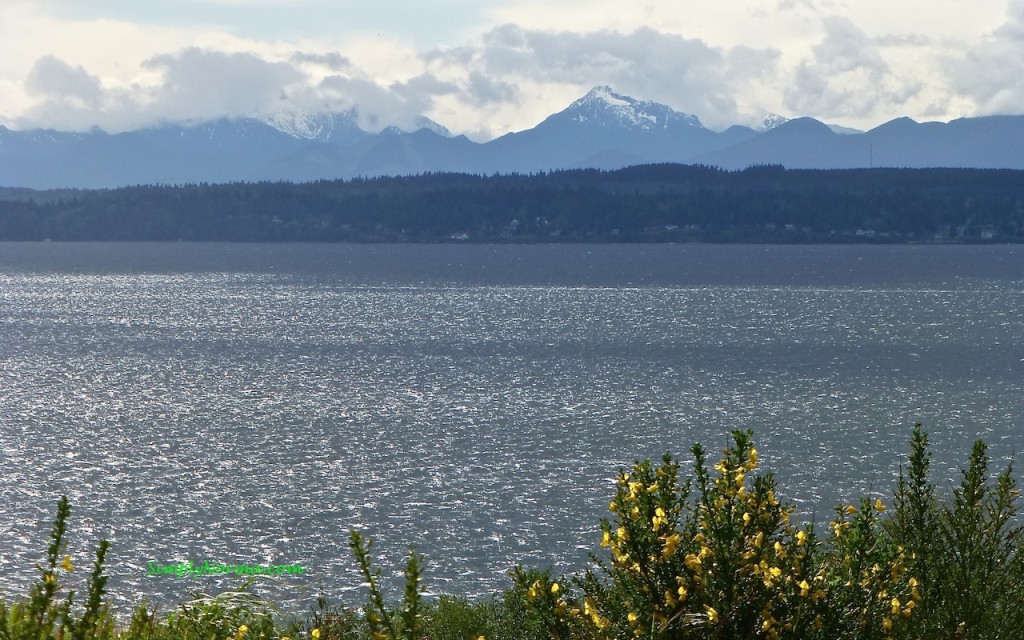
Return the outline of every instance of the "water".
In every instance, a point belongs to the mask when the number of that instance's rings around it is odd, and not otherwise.
[[[155,244],[0,244],[0,595],[22,595],[42,554],[58,497],[68,493],[74,510],[71,551],[81,568],[99,537],[111,538],[110,585],[120,607],[145,597],[166,606],[198,592],[238,585],[239,579],[147,577],[146,564],[187,560],[240,564],[301,564],[307,572],[258,587],[293,610],[310,604],[320,584],[341,601],[360,602],[359,579],[346,542],[350,528],[376,539],[375,556],[393,577],[411,543],[426,556],[429,590],[479,596],[509,585],[506,573],[516,562],[571,571],[582,566],[596,545],[617,468],[668,450],[683,458],[695,440],[719,450],[731,428],[753,428],[763,460],[807,517],[825,517],[835,503],[889,490],[913,422],[924,421],[935,444],[937,478],[947,487],[976,437],[983,437],[1001,462],[1024,447],[1024,250],[1018,247],[554,246],[359,246]]]

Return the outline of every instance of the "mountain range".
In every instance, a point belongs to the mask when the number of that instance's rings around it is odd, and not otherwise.
[[[634,165],[671,162],[739,169],[754,165],[780,164],[788,168],[831,169],[873,167],[955,167],[1024,169],[1024,116],[994,116],[921,123],[902,117],[865,132],[831,126],[811,118],[767,117],[760,130],[736,125],[718,133],[705,127],[696,116],[679,112],[666,105],[625,96],[601,85],[532,128],[478,144],[423,117],[412,131],[389,128],[375,133],[360,129],[356,111],[312,114],[280,113],[261,120],[249,118],[224,119],[188,125],[170,124],[111,135],[98,129],[83,133],[48,130],[14,131],[0,125],[0,186],[34,188],[106,188],[136,184],[167,184],[278,181],[304,182],[325,179],[417,174],[426,172],[521,173],[580,168],[614,169]]]

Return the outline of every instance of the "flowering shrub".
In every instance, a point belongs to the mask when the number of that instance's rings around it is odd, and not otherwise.
[[[720,460],[709,470],[705,450],[699,444],[693,448],[693,475],[681,481],[678,464],[667,454],[658,467],[645,460],[618,474],[615,495],[609,506],[612,518],[601,522],[601,547],[608,549],[606,558],[594,558],[594,567],[575,579],[557,582],[545,574],[517,574],[521,583],[529,582],[528,601],[556,638],[597,638],[800,639],[858,638],[863,640],[930,637],[919,620],[925,585],[914,573],[926,551],[921,545],[912,548],[886,518],[887,507],[880,498],[838,508],[825,540],[819,538],[812,525],[800,526],[793,523],[793,507],[778,501],[773,474],[758,472],[758,454],[749,431],[735,431]],[[897,495],[898,514],[906,520],[905,498]],[[1008,483],[1003,474],[998,486]],[[983,470],[971,477],[984,477]]]
[[[840,506],[823,536],[811,526],[793,523],[794,508],[778,499],[773,474],[759,472],[759,457],[749,431],[733,431],[731,444],[710,469],[703,446],[693,446],[693,472],[681,480],[679,464],[667,454],[658,464],[643,460],[618,474],[608,519],[600,520],[600,555],[584,573],[563,578],[535,568],[516,568],[512,586],[498,598],[476,602],[445,597],[434,603],[422,601],[422,557],[412,551],[406,564],[404,593],[399,607],[388,606],[369,556],[371,542],[353,531],[349,542],[370,593],[363,610],[332,608],[322,592],[310,619],[286,621],[271,614],[272,607],[242,588],[184,604],[160,620],[140,604],[126,628],[117,628],[105,600],[103,564],[108,544],[101,541],[83,603],[65,586],[76,566],[64,550],[70,507],[65,497],[60,501],[44,564],[26,599],[9,604],[0,598],[0,640],[189,640],[450,640],[631,640],[637,638],[712,640],[1019,640],[1024,637],[1024,528],[1011,464],[990,482],[985,444],[977,442],[950,500],[941,501],[929,477],[930,455],[922,428],[915,426],[908,465],[900,471],[894,497],[889,506],[880,498],[862,498],[857,505]]]

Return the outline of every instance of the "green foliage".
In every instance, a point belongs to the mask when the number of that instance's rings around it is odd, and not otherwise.
[[[658,468],[644,460],[619,473],[615,497],[609,506],[614,519],[601,521],[602,547],[608,547],[608,559],[594,558],[594,567],[573,579],[556,579],[543,572],[518,571],[516,588],[527,589],[528,601],[552,638],[837,639],[867,640],[957,638],[998,639],[1019,638],[1024,626],[1024,555],[1018,496],[1010,466],[990,483],[984,444],[977,442],[950,502],[940,502],[930,481],[927,437],[918,425],[913,432],[908,472],[901,471],[891,514],[881,498],[862,498],[858,505],[838,506],[826,540],[819,539],[812,526],[796,527],[792,522],[792,507],[778,503],[773,476],[757,472],[758,455],[748,431],[737,431],[720,461],[709,470],[705,449],[695,445],[692,476],[681,482],[678,465],[667,454]],[[572,582],[574,591],[558,585]]]
[[[817,545],[813,530],[796,528],[791,522],[792,508],[777,501],[773,475],[757,473],[758,455],[748,431],[735,431],[732,445],[723,452],[723,458],[709,471],[703,447],[695,445],[693,476],[681,483],[678,464],[667,454],[658,468],[645,460],[618,475],[616,495],[609,507],[615,519],[602,521],[602,546],[609,549],[610,561],[595,560],[595,567],[575,580],[582,593],[575,597],[563,596],[552,609],[550,598],[533,599],[546,616],[564,620],[570,632],[559,637],[602,638],[658,637],[663,638],[811,638],[821,623],[817,603],[823,599],[819,585],[812,589],[816,565],[812,551]]]
[[[909,558],[909,570],[919,577],[922,597],[919,616],[914,617],[917,636],[928,638],[1019,638],[1024,627],[1024,549],[1021,544],[1024,533],[1020,520],[1019,492],[1012,474],[1012,462],[990,482],[988,473],[989,459],[984,442],[975,442],[966,468],[961,470],[961,482],[953,491],[952,500],[941,504],[935,497],[935,488],[929,479],[930,456],[927,439],[920,425],[915,425],[907,476],[901,472],[895,498],[893,518],[885,524],[893,537],[903,545]]]
[[[68,543],[66,539],[71,510],[67,496],[62,496],[57,506],[57,513],[47,549],[45,565],[37,565],[41,578],[30,587],[27,600],[9,604],[0,599],[0,640],[35,640],[56,637],[84,640],[109,637],[113,631],[113,619],[103,601],[107,579],[102,570],[110,542],[102,539],[97,550],[94,568],[87,585],[87,599],[83,611],[79,612],[75,606],[75,591],[70,589],[60,598],[66,580],[75,569],[71,556],[66,554]]]
[[[410,640],[422,637],[421,596],[423,589],[421,585],[423,558],[411,548],[404,573],[405,585],[402,602],[397,619],[388,609],[379,585],[380,569],[374,569],[369,554],[373,541],[364,539],[358,531],[352,530],[350,536],[350,545],[356,558],[365,581],[369,588],[369,597],[366,613],[366,619],[371,633],[374,639],[398,640]]]
[[[778,500],[773,474],[759,472],[759,456],[749,431],[735,431],[720,459],[710,467],[704,447],[694,445],[692,472],[681,479],[679,464],[667,453],[658,465],[645,460],[619,472],[609,518],[600,520],[601,548],[590,568],[574,576],[554,576],[550,570],[516,567],[510,588],[489,599],[475,601],[449,596],[426,602],[422,594],[423,558],[412,549],[406,563],[401,603],[389,605],[370,557],[372,542],[353,530],[349,544],[370,593],[362,611],[332,605],[323,590],[305,619],[282,620],[270,604],[247,591],[251,581],[232,591],[199,597],[160,617],[144,601],[135,608],[126,626],[117,627],[108,606],[104,565],[110,543],[101,541],[80,603],[68,585],[76,568],[66,550],[71,509],[66,497],[60,499],[39,576],[22,601],[0,601],[0,640],[480,640],[624,640],[637,638],[741,640],[1017,640],[1024,629],[1024,528],[1012,463],[992,478],[985,444],[976,442],[951,497],[941,498],[930,478],[931,455],[923,428],[914,426],[906,468],[900,469],[891,509],[879,498],[862,498],[857,505],[839,506],[824,538],[812,526],[793,523],[793,507]]]

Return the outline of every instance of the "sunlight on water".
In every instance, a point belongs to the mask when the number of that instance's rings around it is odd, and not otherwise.
[[[111,589],[123,604],[145,596],[164,604],[235,582],[146,577],[148,562],[302,564],[308,573],[264,588],[295,608],[309,605],[320,583],[344,599],[360,581],[346,544],[351,527],[375,538],[378,562],[397,572],[410,543],[427,556],[427,584],[432,593],[484,594],[507,585],[506,572],[517,562],[566,570],[583,566],[612,491],[609,481],[619,466],[670,451],[683,458],[696,440],[717,451],[731,428],[754,428],[764,462],[806,516],[827,517],[834,503],[871,491],[888,493],[912,423],[921,419],[930,429],[942,478],[952,478],[975,436],[984,436],[997,459],[1024,448],[1024,280],[938,279],[886,287],[874,279],[860,288],[843,280],[788,285],[711,281],[646,284],[643,274],[571,284],[448,282],[402,276],[353,279],[333,268],[242,272],[121,269],[116,263],[105,270],[10,269],[0,277],[0,463],[4,476],[0,514],[4,595],[22,594],[42,553],[58,496],[67,492],[75,509],[72,552],[82,559],[100,536],[111,538]]]

